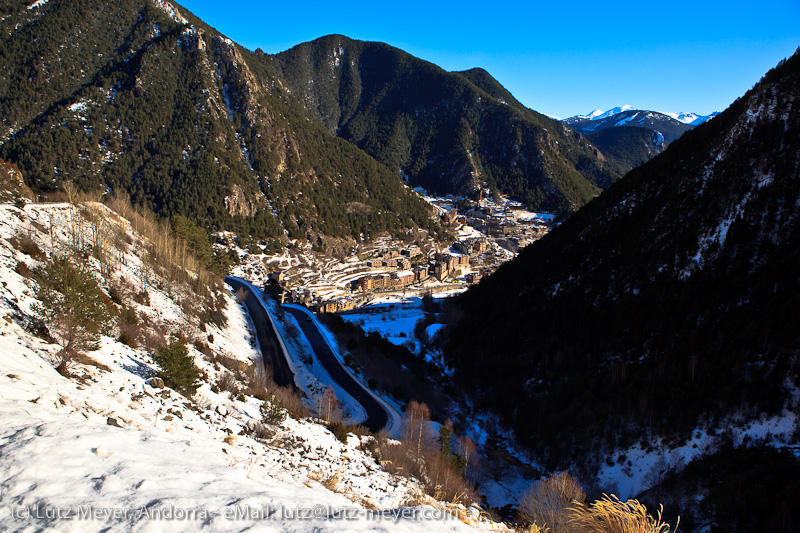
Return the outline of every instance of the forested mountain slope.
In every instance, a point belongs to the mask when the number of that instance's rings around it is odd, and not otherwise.
[[[331,35],[298,46],[274,56],[266,56],[289,89],[300,98],[307,110],[332,133],[357,145],[400,175],[408,176],[409,182],[438,193],[469,193],[485,186],[496,188],[526,202],[530,208],[566,213],[584,204],[621,175],[622,171],[615,161],[610,161],[584,138],[561,123],[524,107],[484,70],[476,69],[460,73],[449,73],[436,66],[383,43],[356,41],[340,35]]]
[[[314,238],[319,234],[337,237],[367,237],[386,230],[402,235],[416,228],[437,229],[427,205],[403,185],[401,178],[357,148],[330,134],[309,119],[302,105],[255,55],[244,50],[183,10],[163,0],[88,0],[36,2],[13,0],[0,9],[0,157],[19,167],[31,187],[39,193],[59,188],[69,179],[83,189],[122,190],[163,216],[182,214],[207,227],[224,227],[252,233],[258,238]]]
[[[536,242],[460,299],[457,323],[451,328],[446,353],[460,380],[499,411],[552,467],[584,463],[607,452],[660,436],[681,443],[698,427],[713,432],[729,429],[732,418],[744,423],[797,406],[799,332],[794,317],[800,289],[800,55],[796,54],[768,73],[753,89],[718,116],[682,136],[657,157],[634,170],[544,238]]]
[[[644,127],[634,126],[616,126],[585,134],[586,139],[593,144],[607,156],[614,159],[621,167],[628,171],[649,160],[664,151],[668,144],[665,138],[659,131]]]

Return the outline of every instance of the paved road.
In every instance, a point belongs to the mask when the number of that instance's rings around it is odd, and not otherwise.
[[[381,403],[358,381],[354,377],[335,356],[314,321],[310,319],[307,311],[283,305],[284,310],[295,317],[313,349],[317,357],[331,377],[336,383],[362,405],[367,413],[367,418],[364,424],[371,431],[375,433],[384,428],[389,420],[389,414]]]
[[[245,302],[256,329],[256,333],[258,338],[264,363],[273,369],[273,378],[277,385],[284,387],[288,386],[296,389],[293,375],[278,340],[277,333],[274,329],[261,303],[254,293],[252,288],[244,281],[236,277],[228,276],[225,281],[236,291],[243,289],[248,293]]]

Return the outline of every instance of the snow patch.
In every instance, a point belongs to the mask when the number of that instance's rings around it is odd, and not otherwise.
[[[34,3],[27,7],[27,10],[33,10],[38,8],[42,6],[48,2],[48,0],[38,0],[34,2]]]

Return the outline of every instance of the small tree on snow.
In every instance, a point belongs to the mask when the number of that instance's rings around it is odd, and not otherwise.
[[[34,305],[33,310],[41,316],[51,334],[55,337],[61,348],[57,355],[58,359],[57,371],[63,375],[67,375],[67,366],[75,356],[86,351],[97,350],[99,335],[109,324],[111,314],[103,299],[102,291],[92,273],[79,265],[74,265],[68,257],[54,257],[38,275],[38,286],[34,293],[40,303]]]
[[[199,387],[201,373],[194,363],[193,359],[189,354],[185,341],[180,339],[170,341],[168,345],[159,345],[153,358],[163,370],[156,374],[163,380],[165,384],[187,396],[193,395]]]
[[[275,426],[280,424],[286,419],[286,410],[281,401],[273,394],[269,396],[268,401],[263,402],[260,408],[260,412],[264,423]]]

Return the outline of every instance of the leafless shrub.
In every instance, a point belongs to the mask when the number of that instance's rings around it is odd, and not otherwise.
[[[318,399],[317,404],[318,417],[329,423],[336,422],[341,422],[342,418],[342,413],[339,401],[332,387],[328,387],[320,398]]]
[[[119,305],[127,305],[133,298],[133,287],[126,278],[121,276],[121,277],[113,279],[109,285],[108,292],[113,302]]]
[[[518,514],[521,521],[530,524],[534,524],[542,529],[555,533],[571,531],[569,524],[570,519],[569,510],[573,504],[583,504],[586,497],[584,492],[576,479],[566,472],[560,472],[552,475],[534,484],[523,496],[519,505]]]
[[[302,400],[295,391],[288,387],[276,387],[272,389],[272,391],[276,398],[282,403],[284,407],[291,416],[296,419],[304,418],[308,416],[308,410]]]
[[[45,259],[46,255],[36,243],[30,235],[24,232],[19,232],[8,240],[9,244],[22,253],[29,256],[34,259],[39,260]]]
[[[25,262],[21,261],[16,264],[15,270],[18,274],[28,279],[33,278],[33,272],[28,266]]]
[[[168,343],[168,331],[164,325],[156,323],[152,323],[146,328],[142,328],[141,343],[149,353],[156,353],[158,346],[165,345]]]
[[[270,383],[274,383],[272,380],[271,367],[266,367],[261,360],[252,363],[245,372],[247,385],[243,393],[255,397],[263,401],[267,399],[270,388]]]
[[[252,422],[248,425],[248,429],[255,439],[262,441],[269,441],[274,438],[276,431],[270,427],[266,424],[261,422]]]
[[[145,288],[137,293],[133,296],[133,300],[138,303],[145,306],[150,306],[150,301],[149,294]]]
[[[218,386],[221,391],[228,392],[234,397],[240,394],[240,386],[238,381],[231,373],[225,372],[221,377],[218,382]]]
[[[236,375],[242,380],[248,368],[248,363],[222,353],[214,353],[211,357],[211,361],[218,363]]]
[[[129,324],[121,321],[119,325],[120,333],[118,339],[121,342],[133,348],[138,348],[143,336],[143,329],[141,325],[135,324]]]
[[[432,492],[435,499],[448,502],[460,502],[473,501],[476,495],[474,489],[465,479],[454,462],[450,460],[441,453],[434,453],[427,461],[428,485],[433,489],[428,492]]]
[[[248,295],[248,291],[243,287],[240,287],[234,294],[236,298],[237,302],[242,303],[246,301]]]

